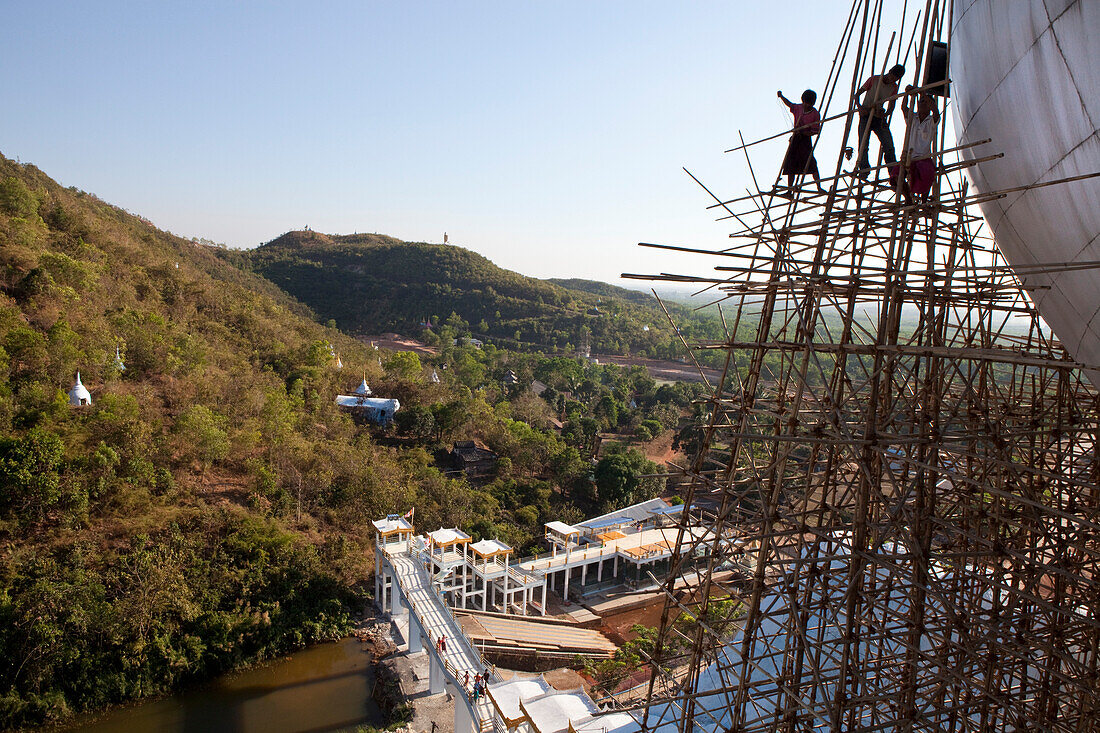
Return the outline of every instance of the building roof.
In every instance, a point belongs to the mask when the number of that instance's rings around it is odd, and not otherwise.
[[[70,405],[78,406],[89,405],[92,403],[90,393],[82,383],[79,372],[77,372],[75,384],[71,388],[68,393],[69,401]]]
[[[541,675],[535,678],[515,678],[506,682],[491,684],[487,687],[490,699],[502,717],[510,722],[514,723],[523,718],[523,713],[520,709],[520,700],[527,700],[542,696],[552,691],[552,688]]]
[[[533,728],[539,733],[561,733],[568,730],[572,720],[580,721],[598,714],[599,710],[589,697],[581,689],[568,692],[552,692],[536,698],[520,702],[520,707],[525,713]]]
[[[615,526],[619,526],[636,521],[628,517],[609,517],[601,519],[596,519],[585,521],[577,526],[589,530],[595,530]]]
[[[384,519],[371,521],[378,533],[385,535],[401,531],[412,531],[414,527],[403,517],[388,517]]]
[[[496,453],[486,448],[479,446],[473,441],[457,441],[453,443],[452,454],[460,459],[464,462],[474,462],[484,460],[494,460],[498,458]]]
[[[501,554],[506,554],[512,552],[512,548],[496,539],[484,539],[471,545],[471,549],[476,553],[484,557],[490,557]]]
[[[615,525],[642,521],[651,518],[654,512],[667,509],[669,505],[663,499],[655,498],[588,520],[577,525],[578,527],[589,530],[602,528]]]
[[[679,504],[662,507],[655,507],[654,509],[650,510],[653,515],[671,515],[681,513],[684,509],[684,504]]]
[[[456,528],[441,528],[427,534],[429,538],[435,546],[446,546],[461,543],[470,542],[471,538],[468,534]]]
[[[582,531],[575,527],[559,521],[555,520],[544,524],[545,528],[558,534],[564,535],[566,536],[580,533]]]
[[[398,400],[394,398],[379,398],[367,397],[360,395],[338,395],[336,398],[336,404],[341,407],[354,408],[371,408],[383,411],[395,411],[400,408],[400,404]]]
[[[628,712],[612,712],[578,721],[572,721],[570,727],[572,733],[634,733],[641,730],[640,723]]]

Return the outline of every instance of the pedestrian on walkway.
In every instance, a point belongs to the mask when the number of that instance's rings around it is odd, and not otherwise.
[[[446,638],[443,634],[440,638],[441,652],[446,652]]]
[[[470,678],[469,672],[468,669],[465,673],[464,678],[464,687],[468,687]]]

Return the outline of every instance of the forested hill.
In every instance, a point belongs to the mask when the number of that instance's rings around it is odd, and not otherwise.
[[[606,444],[595,470],[589,458],[602,430],[643,442],[678,429],[699,389],[658,384],[641,369],[582,363],[572,359],[446,342],[432,365],[410,352],[379,352],[317,321],[309,309],[251,270],[270,273],[328,318],[346,319],[335,305],[389,319],[372,327],[400,326],[434,314],[446,322],[430,331],[438,339],[473,328],[496,333],[498,325],[565,342],[590,329],[593,343],[658,345],[672,339],[644,306],[596,297],[506,272],[464,249],[405,244],[377,234],[343,238],[296,232],[253,253],[231,252],[176,237],[77,188],[63,188],[35,167],[0,158],[0,729],[28,727],[179,687],[346,632],[356,609],[363,607],[372,567],[370,519],[414,506],[421,527],[449,526],[532,550],[550,519],[574,521],[656,495],[655,466],[636,448]],[[377,394],[399,398],[402,406],[394,427],[357,426],[333,399],[365,378]],[[449,471],[446,449],[455,440],[479,440],[501,456],[495,477],[481,486]],[[510,370],[527,386],[536,378],[551,386],[538,397],[523,387],[503,389]],[[74,407],[66,396],[78,372],[92,402]],[[469,325],[454,310],[494,323]],[[560,433],[549,427],[564,416]]]
[[[255,270],[312,308],[323,322],[331,318],[344,331],[363,334],[386,332],[419,333],[424,322],[447,327],[456,335],[468,334],[509,347],[533,348],[548,351],[567,351],[582,345],[586,336],[593,351],[650,355],[679,355],[672,330],[651,296],[601,283],[581,280],[557,281],[539,280],[500,268],[481,255],[456,246],[404,242],[376,234],[326,235],[310,231],[292,231],[248,253],[225,252],[226,257],[247,260]],[[687,309],[678,309],[677,315],[689,318]]]
[[[413,498],[409,470],[389,451],[380,449],[333,406],[333,396],[366,375],[378,389],[389,388],[375,355],[355,340],[315,323],[308,311],[261,277],[227,263],[213,248],[176,237],[88,193],[60,186],[36,168],[0,157],[0,728],[27,725],[156,692],[346,632],[369,555],[368,521]],[[70,407],[66,395],[78,371],[93,400],[89,407]],[[328,347],[332,344],[347,366],[338,373]]]
[[[615,298],[638,304],[650,306],[654,304],[653,295],[649,292],[629,289],[604,282],[578,278],[550,278],[546,281],[567,289],[584,292],[604,298]]]

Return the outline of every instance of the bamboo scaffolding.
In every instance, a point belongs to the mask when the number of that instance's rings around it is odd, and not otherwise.
[[[637,705],[644,729],[693,733],[762,733],[775,731],[1100,730],[1100,398],[1082,372],[1099,367],[1071,359],[1034,312],[1030,294],[1043,290],[1042,275],[1100,267],[1100,263],[1048,262],[1010,268],[984,234],[976,204],[1039,186],[1070,185],[1098,173],[984,193],[969,189],[960,172],[1000,156],[995,139],[945,150],[941,134],[935,198],[899,205],[892,190],[843,174],[830,177],[828,194],[762,191],[747,155],[758,142],[739,141],[755,190],[725,199],[691,176],[741,228],[729,234],[739,243],[727,250],[643,242],[642,247],[720,258],[713,274],[623,274],[632,279],[695,284],[734,305],[724,340],[683,344],[698,368],[724,353],[720,376],[702,399],[701,451],[669,474],[685,499],[673,555],[647,699]],[[850,92],[876,60],[883,13],[882,0],[855,0],[825,89],[835,91],[841,62],[857,40]],[[905,57],[916,47],[918,80],[927,42],[944,32],[945,7],[937,0],[926,0],[911,33]],[[733,599],[730,618],[715,618],[713,598]],[[851,109],[824,121],[845,120],[845,142],[854,124]],[[746,201],[755,208],[737,213],[729,207]],[[698,574],[684,587],[682,575],[691,568]]]

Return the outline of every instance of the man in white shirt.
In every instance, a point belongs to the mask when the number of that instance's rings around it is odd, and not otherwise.
[[[940,117],[934,97],[927,93],[922,93],[918,98],[916,112],[911,114],[907,106],[903,104],[902,111],[907,123],[908,130],[900,164],[889,167],[891,187],[897,188],[899,175],[902,179],[900,189],[908,203],[912,203],[914,195],[923,200],[931,189],[935,178],[936,165],[932,157],[932,149]]]

